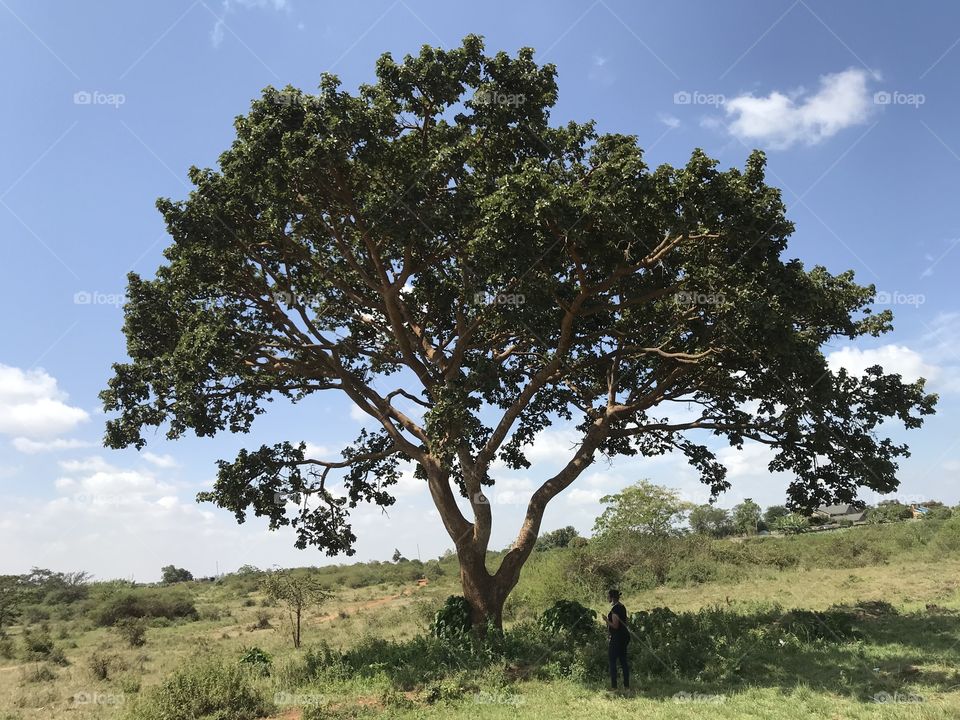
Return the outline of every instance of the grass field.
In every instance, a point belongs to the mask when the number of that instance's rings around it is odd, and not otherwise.
[[[432,616],[448,595],[459,593],[454,565],[424,586],[408,579],[356,588],[338,587],[329,601],[305,617],[303,649],[293,650],[280,607],[270,605],[260,591],[228,583],[188,583],[200,619],[153,622],[142,647],[132,647],[111,627],[91,627],[84,617],[45,621],[65,660],[26,662],[18,655],[0,660],[0,720],[195,717],[140,714],[144,698],[182,668],[206,663],[234,667],[245,650],[256,646],[272,657],[269,673],[246,673],[242,681],[264,698],[269,717],[301,718],[353,717],[510,719],[639,717],[648,718],[960,718],[960,554],[907,547],[885,561],[853,567],[746,568],[739,577],[694,584],[663,585],[633,592],[623,598],[631,611],[667,606],[675,611],[706,612],[748,628],[717,672],[692,674],[635,671],[632,692],[612,693],[605,689],[603,640],[584,650],[585,665],[558,666],[548,637],[534,656],[517,661],[496,657],[480,666],[468,662],[419,681],[386,655],[383,663],[368,662],[360,673],[340,669],[310,670],[314,650],[328,645],[336,651],[356,650],[377,659],[378,648],[399,647],[426,633]],[[783,607],[823,611],[842,605],[855,624],[855,635],[802,640],[766,632]],[[538,592],[554,592],[557,565],[566,551],[552,551],[536,557],[525,572],[508,617],[522,626]],[[819,540],[801,536],[782,540],[803,553]],[[23,641],[24,625],[13,627],[6,642],[16,649]],[[213,711],[203,717],[231,720],[244,716]],[[669,656],[669,648],[655,647],[650,657]],[[393,646],[377,645],[380,639],[397,641]],[[853,539],[861,529],[843,531]],[[647,642],[642,631],[634,643]],[[604,609],[598,597],[591,605]]]

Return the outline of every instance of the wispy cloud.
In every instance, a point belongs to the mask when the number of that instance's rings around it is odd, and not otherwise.
[[[277,11],[286,11],[290,9],[290,3],[286,0],[224,0],[221,4],[221,10],[211,31],[211,42],[214,48],[218,48],[222,43],[226,26],[226,17],[237,9],[271,9]]]

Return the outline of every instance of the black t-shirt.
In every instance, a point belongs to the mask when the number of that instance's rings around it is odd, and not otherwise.
[[[627,616],[627,612],[625,606],[618,601],[612,607],[607,616],[608,621],[612,621],[613,615],[616,614],[620,621],[619,627],[615,629],[608,626],[608,630],[611,641],[629,642],[629,634],[626,626]]]

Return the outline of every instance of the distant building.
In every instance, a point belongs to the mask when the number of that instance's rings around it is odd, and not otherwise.
[[[838,505],[824,506],[814,511],[814,515],[823,518],[829,523],[834,524],[843,521],[854,523],[865,522],[867,511],[855,508],[852,504],[838,504]]]

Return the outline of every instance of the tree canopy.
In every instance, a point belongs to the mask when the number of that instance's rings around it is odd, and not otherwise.
[[[726,469],[703,440],[712,434],[738,447],[750,439],[772,448],[770,470],[790,473],[789,504],[794,509],[852,500],[861,486],[885,493],[896,487],[896,462],[908,449],[878,434],[880,422],[894,418],[915,429],[936,403],[923,386],[871,366],[861,377],[829,368],[821,348],[826,341],[879,335],[891,328],[891,313],[871,311],[875,288],[784,256],[792,229],[778,190],[765,183],[765,155],[753,152],[743,167],[724,170],[698,149],[683,167],[648,168],[635,135],[597,133],[593,122],[550,123],[558,92],[555,66],[536,64],[532,48],[486,56],[479,36],[449,50],[427,47],[399,62],[387,53],[376,64],[376,80],[351,93],[332,75],[322,75],[317,94],[268,88],[235,123],[236,138],[214,169],[191,167],[189,198],[157,201],[172,241],[153,279],[129,274],[124,329],[130,361],[117,364],[102,397],[108,413],[106,445],[143,447],[147,431],[163,426],[168,438],[246,431],[274,399],[300,400],[329,390],[343,394],[375,422],[334,458],[311,457],[299,438],[244,451],[221,463],[214,490],[199,496],[234,512],[241,523],[249,513],[269,518],[270,527],[293,526],[298,547],[314,545],[332,554],[355,552],[349,512],[361,502],[390,505],[401,462],[411,462],[428,489],[460,557],[466,591],[475,609],[500,606],[534,545],[546,504],[574,481],[597,456],[684,454],[715,494],[727,488]],[[515,469],[531,466],[525,450],[538,433],[556,422],[574,422],[582,438],[563,466],[532,493],[518,538],[493,576],[483,566],[493,516],[481,488],[494,484],[493,461]],[[670,411],[682,405],[699,409],[694,417],[676,419]],[[330,492],[331,472],[343,483],[345,497]]]
[[[641,480],[618,493],[601,497],[600,501],[607,506],[595,521],[594,534],[600,536],[625,532],[652,535],[668,535],[681,533],[681,522],[695,506],[682,500],[676,491],[654,484],[646,480]]]

